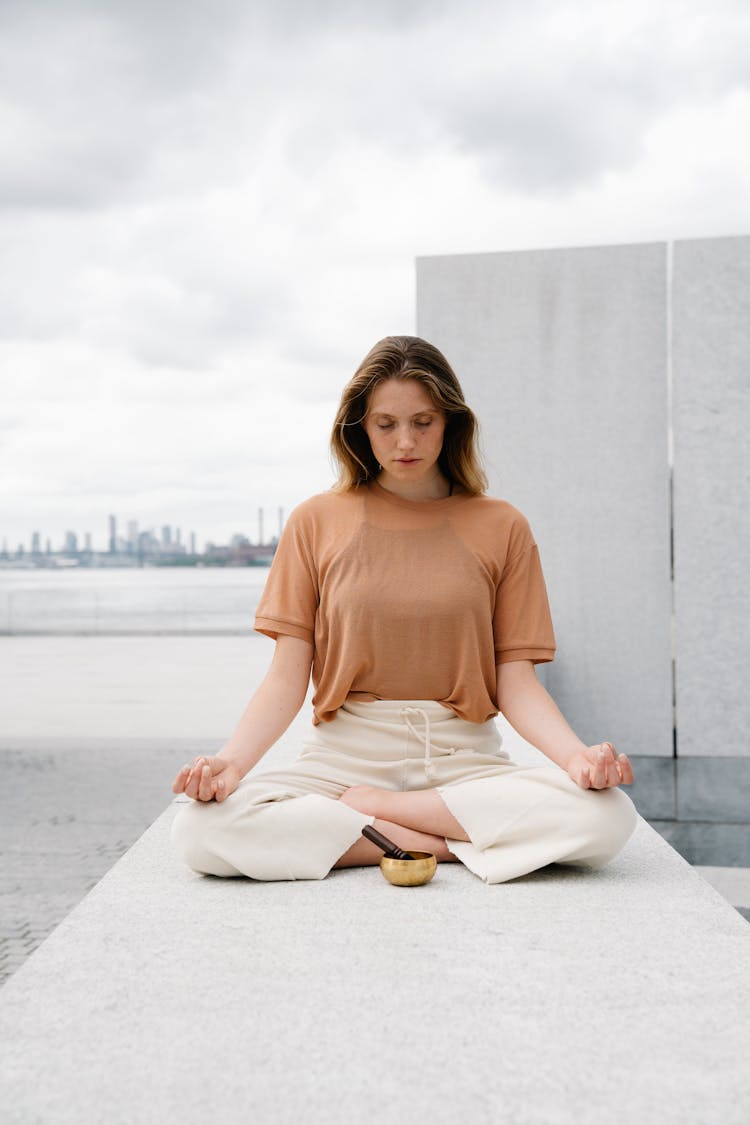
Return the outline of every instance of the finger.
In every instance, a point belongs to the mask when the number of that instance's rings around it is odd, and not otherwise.
[[[623,754],[618,757],[614,747],[610,742],[606,742],[601,745],[605,755],[606,775],[606,781],[607,787],[617,787],[623,780],[620,765],[620,761],[624,756]]]
[[[208,766],[211,776],[211,792],[214,799],[218,800],[221,793],[222,799],[229,795],[227,789],[226,776],[227,764],[226,760],[216,756],[202,759],[204,766]]]
[[[225,763],[215,757],[201,757],[200,771],[201,779],[199,789],[199,795],[202,800],[210,800],[215,798],[218,788],[218,780],[215,775],[219,774],[225,767]]]
[[[216,757],[200,756],[195,759],[195,763],[193,767],[193,772],[199,781],[205,769],[208,768],[209,772],[209,776],[213,777],[217,774],[221,773],[226,767],[226,760]]]
[[[213,776],[221,772],[225,769],[227,764],[226,760],[218,757],[218,756],[203,758],[202,760],[204,764],[208,765],[212,776]]]
[[[607,783],[607,770],[604,751],[599,749],[597,753],[597,759],[592,778],[592,786],[598,789],[605,788]]]
[[[202,766],[202,759],[196,759],[195,763],[192,767],[185,786],[185,794],[194,799],[198,799],[198,792]]]
[[[616,761],[616,753],[612,744],[608,742],[603,742],[598,749],[602,752],[606,764],[613,763]]]
[[[591,783],[590,780],[590,770],[588,766],[584,766],[581,771],[578,783],[581,788],[586,789],[590,788]]]
[[[622,784],[631,784],[634,780],[634,772],[631,764],[626,754],[620,754],[617,762]]]
[[[172,785],[172,791],[178,794],[183,793],[190,774],[191,767],[188,765],[184,765],[178,773]]]
[[[198,789],[198,795],[200,800],[205,801],[211,800],[213,796],[213,791],[210,767],[205,763],[200,772],[200,777]]]
[[[615,787],[620,784],[621,779],[614,756],[605,755],[606,783],[606,787]]]

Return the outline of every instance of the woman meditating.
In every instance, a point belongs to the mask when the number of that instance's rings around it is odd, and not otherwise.
[[[232,735],[216,756],[198,758],[179,772],[172,789],[193,799],[177,813],[171,834],[178,856],[197,872],[263,880],[322,879],[335,867],[378,864],[383,852],[360,834],[369,823],[406,850],[432,851],[439,861],[459,861],[487,883],[500,883],[553,863],[600,867],[618,854],[634,828],[637,813],[620,786],[633,781],[632,765],[607,742],[588,747],[578,738],[536,677],[534,665],[554,659],[555,642],[538,550],[526,518],[505,500],[489,498],[478,455],[475,417],[446,358],[435,347],[416,337],[394,336],[376,343],[345,388],[331,438],[340,477],[332,490],[305,501],[292,513],[281,537],[257,612],[254,628],[275,640],[274,660]],[[312,672],[314,715],[298,759],[287,769],[262,773],[257,766],[303,705]],[[500,710],[519,733],[551,759],[550,767],[518,767],[508,757],[493,719]]]

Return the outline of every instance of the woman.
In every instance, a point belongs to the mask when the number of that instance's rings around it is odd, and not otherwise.
[[[200,758],[179,772],[172,789],[193,798],[173,821],[176,852],[197,872],[270,880],[325,877],[332,867],[375,864],[383,854],[360,833],[370,823],[401,846],[434,853],[440,861],[459,860],[488,883],[502,882],[554,862],[600,867],[618,852],[635,827],[635,808],[618,786],[634,779],[629,760],[606,743],[587,747],[574,733],[534,674],[534,664],[554,659],[555,642],[537,549],[526,519],[507,502],[489,498],[476,447],[476,420],[446,359],[436,348],[416,337],[388,337],[373,347],[344,391],[331,439],[340,477],[334,489],[300,504],[285,527],[257,612],[255,628],[277,641],[273,662],[231,737],[215,757]],[[247,776],[290,724],[304,700],[312,670],[314,719],[300,758],[287,770]],[[521,768],[509,761],[493,718],[499,711],[556,765],[546,768]]]

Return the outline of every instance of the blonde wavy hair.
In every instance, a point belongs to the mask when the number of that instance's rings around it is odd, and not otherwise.
[[[388,336],[381,340],[370,350],[343,391],[331,436],[331,453],[339,476],[333,490],[346,492],[376,477],[380,469],[363,426],[372,392],[380,383],[390,379],[414,379],[422,384],[436,407],[443,411],[446,423],[442,449],[438,461],[442,473],[456,486],[471,495],[483,494],[487,488],[487,479],[481,464],[478,449],[478,421],[466,403],[458,379],[446,359],[438,349],[417,336]]]

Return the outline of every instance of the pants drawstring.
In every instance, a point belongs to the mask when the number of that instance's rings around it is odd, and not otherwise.
[[[408,732],[412,733],[425,747],[424,763],[425,773],[428,778],[435,778],[436,770],[431,757],[431,729],[429,716],[424,708],[406,707],[401,709],[400,713],[404,720],[407,730],[407,747],[408,745]],[[424,735],[418,731],[409,717],[411,714],[421,716],[424,723]]]

